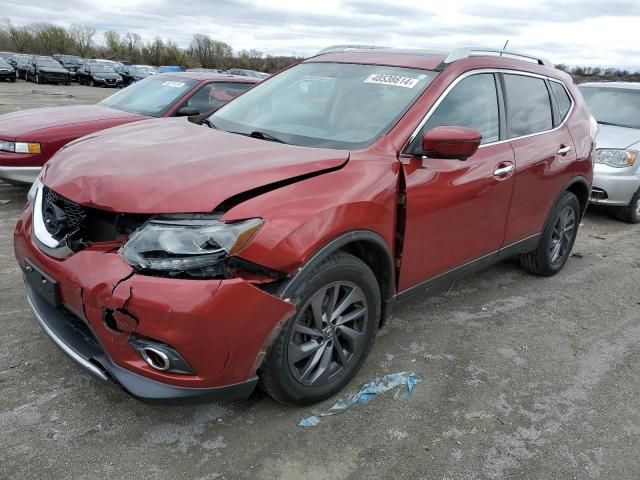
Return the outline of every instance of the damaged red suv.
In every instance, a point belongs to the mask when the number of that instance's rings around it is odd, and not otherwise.
[[[37,320],[56,344],[90,372],[141,399],[227,400],[249,395],[258,383],[274,398],[284,403],[310,403],[335,394],[351,379],[366,358],[375,336],[397,302],[451,283],[454,279],[508,257],[518,256],[525,270],[548,277],[561,270],[568,258],[589,198],[596,126],[569,76],[543,61],[516,54],[499,56],[493,51],[457,50],[449,55],[387,49],[332,48],[274,76],[223,107],[199,124],[178,120],[154,120],[123,126],[74,142],[56,154],[35,183],[15,231],[15,253],[24,274],[28,298]]]

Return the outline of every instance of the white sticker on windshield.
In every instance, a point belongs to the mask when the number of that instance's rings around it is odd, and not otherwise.
[[[388,85],[401,87],[408,88],[414,88],[418,83],[420,79],[384,74],[371,74],[363,83],[370,83]]]
[[[166,86],[176,88],[180,88],[184,86],[186,84],[182,82],[172,81],[166,81],[162,83],[162,86]]]

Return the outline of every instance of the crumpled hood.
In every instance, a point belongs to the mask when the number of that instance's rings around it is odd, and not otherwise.
[[[219,131],[191,123],[184,118],[151,120],[122,126],[77,140],[58,152],[47,166],[43,181],[47,186],[66,198],[86,206],[124,213],[191,213],[212,211],[224,201],[240,193],[292,178],[342,166],[348,160],[349,152],[344,151],[291,146]]]
[[[143,116],[98,105],[80,105],[76,106],[66,106],[32,109],[8,113],[0,116],[0,140],[20,140],[23,135],[44,129],[66,125],[123,118],[145,118]]]
[[[626,149],[639,142],[640,142],[640,129],[622,127],[599,124],[599,132],[596,139],[597,149],[605,148]]]

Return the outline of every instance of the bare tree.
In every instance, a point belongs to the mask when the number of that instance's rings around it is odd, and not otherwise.
[[[77,49],[79,54],[83,57],[87,57],[92,48],[93,43],[93,39],[96,33],[95,28],[89,26],[83,25],[72,25],[70,29],[70,33],[76,44]]]
[[[7,26],[7,30],[13,44],[16,50],[21,53],[25,52],[32,46],[33,36],[29,28],[23,26],[17,27],[8,22]]]

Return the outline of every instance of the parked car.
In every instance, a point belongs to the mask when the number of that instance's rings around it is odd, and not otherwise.
[[[11,82],[16,82],[16,71],[4,58],[0,57],[0,80],[7,80]]]
[[[159,74],[155,67],[144,65],[129,65],[131,66],[124,65],[118,72],[123,79],[124,86],[127,86],[148,77],[149,76]]]
[[[32,62],[27,67],[25,74],[25,80],[34,82],[40,84],[52,83],[70,85],[71,81],[71,77],[68,71],[57,61],[50,57],[34,57]]]
[[[164,65],[166,66],[160,66],[158,69],[159,73],[169,73],[182,72],[186,70],[183,67],[179,66],[168,66]]]
[[[592,203],[611,207],[619,219],[629,223],[640,223],[640,159],[637,158],[640,151],[640,83],[615,82],[581,84],[579,87],[590,109],[600,126],[597,142],[598,149],[596,153],[593,185],[591,197]]]
[[[33,62],[33,56],[29,55],[20,54],[16,54],[9,59],[9,63],[13,66],[16,71],[16,77],[25,79],[26,77],[27,70]]]
[[[77,81],[77,71],[85,62],[81,57],[70,55],[56,54],[58,55],[53,55],[53,58],[62,64],[63,67],[68,71],[70,76],[73,81]]]
[[[77,72],[78,83],[81,85],[86,85],[94,87],[111,87],[115,88],[123,86],[123,78],[110,65],[102,63],[87,63],[79,68]]]
[[[160,117],[199,115],[211,111],[255,84],[258,80],[207,74],[193,74],[181,73],[153,76],[136,83],[95,105],[63,106],[21,111],[0,115],[0,180],[12,183],[30,183],[34,181],[44,164],[62,147],[75,139],[115,126]]]
[[[560,271],[569,257],[589,196],[596,125],[570,77],[544,61],[511,54],[499,57],[493,51],[459,50],[448,55],[425,52],[334,48],[283,71],[220,108],[200,124],[179,120],[152,120],[105,131],[70,144],[50,161],[32,189],[15,231],[15,253],[26,279],[27,295],[38,322],[61,348],[95,375],[142,399],[229,399],[249,395],[259,381],[272,397],[284,403],[314,403],[338,392],[363,364],[375,336],[394,304],[510,256],[519,256],[525,270],[548,277]],[[320,81],[324,99],[309,82]]]
[[[230,74],[249,77],[253,78],[264,79],[270,76],[268,73],[260,72],[252,70],[244,69],[237,69],[229,69],[228,72]]]

